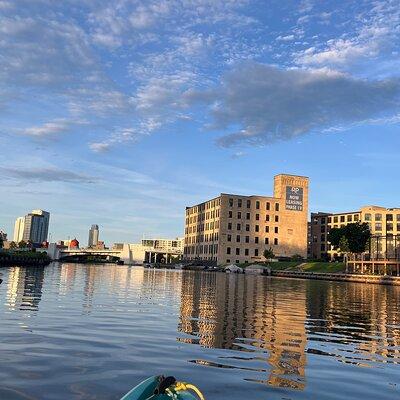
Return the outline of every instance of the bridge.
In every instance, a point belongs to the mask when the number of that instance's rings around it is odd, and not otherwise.
[[[180,248],[160,248],[152,246],[144,246],[141,244],[127,244],[129,243],[120,244],[114,248],[110,249],[93,249],[89,248],[83,249],[64,249],[58,248],[55,243],[50,243],[48,249],[44,249],[41,251],[46,251],[52,260],[69,261],[82,261],[94,258],[110,262],[116,262],[120,260],[127,264],[158,263],[169,263],[173,258],[182,258],[182,252]]]

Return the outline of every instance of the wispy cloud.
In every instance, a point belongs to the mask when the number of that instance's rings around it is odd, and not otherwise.
[[[98,178],[90,176],[56,168],[33,168],[7,167],[0,167],[0,179],[15,179],[19,181],[38,182],[58,182],[81,183],[94,183],[99,181]]]

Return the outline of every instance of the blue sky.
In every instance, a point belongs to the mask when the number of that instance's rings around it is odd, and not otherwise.
[[[224,192],[271,195],[273,175],[281,172],[310,176],[310,211],[335,211],[355,209],[367,204],[399,206],[400,189],[398,185],[400,101],[400,1],[310,1],[182,0],[139,1],[131,0],[66,0],[62,2],[46,0],[0,0],[0,228],[12,235],[14,218],[39,207],[51,212],[51,231],[53,240],[76,236],[85,244],[90,224],[100,224],[101,236],[106,242],[135,241],[144,236],[174,237],[183,234],[184,207]]]

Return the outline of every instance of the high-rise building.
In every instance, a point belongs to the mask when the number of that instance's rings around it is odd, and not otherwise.
[[[92,225],[89,231],[88,247],[94,247],[98,244],[99,236],[99,229],[98,225],[94,224],[95,225]]]
[[[39,244],[47,241],[50,214],[48,212],[41,210],[33,210],[32,212],[22,217],[17,218],[14,229],[14,241],[18,243],[18,242],[22,241],[28,242],[29,241],[35,244]]]
[[[23,236],[25,223],[25,217],[18,217],[15,222],[13,240],[14,242],[18,243],[23,240]]]
[[[184,256],[187,259],[197,259],[213,261],[218,264],[263,261],[263,251],[271,247],[276,256],[289,257],[296,255],[307,256],[308,177],[279,174],[274,179],[274,195],[270,197],[260,196],[248,196],[229,194],[224,194],[200,204],[186,208]]]

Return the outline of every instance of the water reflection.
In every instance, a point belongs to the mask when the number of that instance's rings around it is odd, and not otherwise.
[[[18,307],[20,310],[33,311],[37,311],[42,297],[42,291],[44,276],[44,267],[31,267],[27,268],[23,267],[15,267],[11,269],[7,282],[7,305],[12,310]]]
[[[198,364],[224,368],[234,368],[257,371],[265,373],[265,379],[249,379],[277,387],[287,387],[303,390],[306,384],[307,354],[332,357],[335,361],[367,368],[377,362],[400,363],[400,288],[374,285],[346,284],[311,281],[285,280],[270,280],[260,277],[235,276],[219,274],[200,274],[188,273],[183,276],[181,298],[181,314],[178,330],[184,334],[178,340],[185,343],[197,344],[203,347],[236,350],[254,355],[219,357],[218,361],[205,359],[191,360]],[[251,361],[263,361],[267,364],[263,367],[253,367]],[[247,361],[239,364],[234,362],[238,360]]]
[[[250,360],[263,358],[269,365],[265,370],[266,374],[265,379],[256,381],[274,386],[301,389],[305,388],[306,340],[305,322],[306,318],[306,294],[297,284],[289,285],[286,291],[270,291],[267,280],[259,277],[249,277],[218,274],[186,274],[183,278],[180,322],[178,330],[191,336],[177,339],[186,343],[198,344],[202,346],[238,350],[247,353],[257,353],[253,356],[233,357],[235,359]],[[203,360],[195,360],[197,363],[225,368],[231,367],[223,363],[218,364]]]
[[[24,398],[21,393],[29,393],[33,398],[57,400],[90,398],[103,399],[118,398],[136,382],[153,373],[167,372],[199,383],[209,398],[236,400],[243,398],[299,399],[324,397],[327,391],[335,392],[338,379],[344,387],[340,399],[355,398],[395,398],[400,389],[397,385],[400,356],[400,288],[372,285],[267,278],[263,277],[182,271],[166,271],[111,265],[54,264],[46,268],[6,268],[2,270],[4,282],[0,287],[0,318],[2,330],[0,345],[0,383],[0,397],[18,399]],[[235,385],[235,390],[221,394],[221,381]]]

